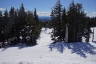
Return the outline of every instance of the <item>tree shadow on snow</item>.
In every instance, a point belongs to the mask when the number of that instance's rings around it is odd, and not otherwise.
[[[55,43],[50,44],[49,47],[52,52],[53,49],[57,49],[59,52],[63,53],[65,48],[66,48],[70,49],[72,53],[75,53],[81,56],[82,57],[86,58],[87,56],[87,54],[95,55],[96,53],[96,47],[92,45],[89,43],[80,43],[82,42],[74,43],[68,43],[60,42],[56,42],[58,43],[53,44]]]
[[[1,51],[4,51],[8,49],[8,48],[12,48],[17,47],[19,50],[24,48],[33,47],[37,45],[38,44],[29,46],[28,45],[20,43],[20,44],[15,45],[11,46],[6,46],[2,48],[1,47]]]

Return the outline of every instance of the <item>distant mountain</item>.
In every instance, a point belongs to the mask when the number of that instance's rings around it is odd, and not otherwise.
[[[39,20],[45,22],[52,20],[51,19],[51,17],[49,16],[39,16]]]

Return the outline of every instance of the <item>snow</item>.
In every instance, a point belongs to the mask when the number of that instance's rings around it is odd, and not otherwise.
[[[62,43],[64,42],[58,43],[58,41],[55,45],[53,44],[49,44],[53,42],[51,39],[51,34],[50,36],[52,29],[46,28],[42,28],[42,33],[41,31],[40,37],[37,41],[38,45],[31,47],[27,47],[21,48],[17,47],[13,47],[2,49],[4,48],[0,49],[0,64],[96,64],[96,43],[91,43],[93,42],[87,43],[73,43],[75,44],[69,43],[71,44],[67,43]]]
[[[41,45],[47,45],[53,42],[51,39],[51,35],[50,35],[53,29],[45,28],[40,29],[42,30],[41,35],[40,33],[40,37],[37,41],[38,44]]]

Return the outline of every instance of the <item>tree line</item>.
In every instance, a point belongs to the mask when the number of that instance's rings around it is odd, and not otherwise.
[[[0,11],[0,47],[5,47],[5,45],[10,46],[10,45],[14,45],[22,43],[30,46],[32,45],[36,45],[37,44],[36,41],[39,36],[39,34],[41,30],[40,31],[42,23],[41,21],[40,23],[37,13],[36,9],[35,7],[34,11],[26,11],[23,4],[22,3],[19,9],[14,9],[16,8],[12,7],[11,8],[8,12],[7,8],[4,12]]]
[[[82,37],[84,37],[86,42],[89,42],[90,34],[91,32],[92,34],[91,27],[96,27],[96,17],[92,17],[92,18],[87,16],[85,12],[84,11],[82,4],[78,3],[74,3],[74,1],[70,4],[68,9],[67,9],[64,7],[62,5],[60,1],[61,0],[57,0],[56,4],[55,5],[52,9],[51,16],[51,22],[49,23],[52,28],[54,28],[54,30],[52,32],[52,40],[54,40],[54,42],[58,42],[62,41],[70,43],[71,42],[82,42]]]
[[[51,15],[49,16],[51,16],[51,20],[47,22],[41,22],[38,17],[37,12],[35,7],[34,11],[26,11],[23,4],[22,3],[19,9],[15,9],[14,7],[11,7],[11,10],[10,8],[8,12],[7,8],[4,12],[0,11],[0,47],[6,47],[15,45],[20,44],[24,44],[28,46],[32,46],[37,44],[36,41],[39,37],[41,30],[42,27],[49,28],[53,28],[52,35],[52,41],[53,39],[55,44],[55,42],[59,42],[63,41],[68,43],[73,42],[82,42],[82,37],[84,37],[86,42],[89,42],[90,35],[92,32],[90,28],[92,27],[96,27],[96,17],[88,17],[84,11],[83,8],[82,4],[78,3],[74,3],[74,1],[68,6],[70,7],[66,9],[61,3],[60,0],[57,0],[56,4],[55,5],[52,9]]]

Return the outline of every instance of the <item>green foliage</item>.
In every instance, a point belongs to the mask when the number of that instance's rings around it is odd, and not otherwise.
[[[67,38],[69,40],[66,42],[82,42],[82,37],[85,37],[87,42],[89,41],[89,37],[91,36],[89,36],[91,32],[90,27],[90,25],[89,22],[90,24],[89,20],[91,19],[88,19],[82,8],[82,4],[76,3],[76,4],[73,2],[71,3],[67,11],[66,10],[64,7],[63,9],[60,3],[60,0],[58,1],[57,2],[55,6],[52,10],[51,15],[52,21],[51,25],[53,29],[54,27],[54,29],[52,33],[53,33],[52,37],[55,42],[58,41],[66,41]],[[66,35],[67,33],[67,37]]]
[[[41,24],[43,23],[39,22],[38,16],[36,10],[36,8],[34,12],[34,13],[30,11],[25,11],[24,5],[22,3],[19,9],[15,9],[14,7],[10,7],[12,8],[8,11],[6,10],[2,15],[2,12],[0,12],[0,41],[3,41],[3,43],[6,39],[8,42],[9,47],[11,45],[15,45],[20,43],[25,44],[29,46],[32,46],[37,44],[36,41],[39,37],[39,33],[40,35],[42,25]],[[19,38],[22,37],[22,39]]]

